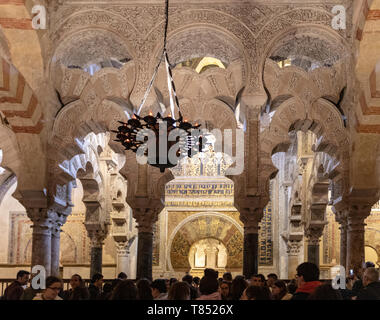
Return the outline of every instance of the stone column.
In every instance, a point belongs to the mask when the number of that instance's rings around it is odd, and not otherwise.
[[[61,225],[59,222],[55,222],[52,227],[51,234],[51,275],[59,277],[60,252],[60,241]]]
[[[347,264],[347,219],[342,219],[340,225],[340,265],[346,268]]]
[[[258,241],[259,223],[262,218],[263,214],[263,208],[255,208],[251,210],[246,210],[242,213],[240,211],[240,219],[244,224],[244,241],[243,264],[243,275],[248,279],[253,275],[258,273]]]
[[[302,210],[302,206],[301,202],[295,202],[290,204],[290,209],[291,207],[289,218],[289,231],[285,232],[281,235],[287,247],[286,251],[288,255],[288,278],[293,279],[296,273],[296,269],[299,264],[300,260],[300,250],[302,246],[304,235],[304,231],[301,224],[302,220],[302,216],[301,214]]]
[[[301,245],[301,241],[293,241],[289,240],[287,244],[288,246],[288,251],[287,249],[288,257],[288,279],[293,279],[295,278],[297,266],[299,265],[299,256]]]
[[[307,249],[308,255],[308,262],[309,262],[313,263],[319,267],[320,260],[319,257],[319,250],[320,248],[319,243],[320,241],[321,240],[312,238],[308,240],[308,245]]]
[[[117,255],[117,266],[116,275],[120,273],[120,272],[124,272],[129,277],[130,277],[129,258],[129,248],[128,243],[122,243],[118,242],[120,243],[116,243]]]
[[[320,260],[319,257],[319,252],[320,246],[319,248],[320,237],[322,236],[324,228],[325,223],[321,221],[321,223],[314,225],[313,224],[308,227],[306,231],[306,236],[308,239],[308,245],[307,249],[308,255],[308,262],[310,262],[315,264],[319,267]]]
[[[97,273],[102,273],[102,253],[104,241],[107,235],[107,231],[102,229],[97,229],[93,230],[88,230],[88,234],[90,239],[91,250],[90,252],[91,258],[90,273],[90,277]]]
[[[51,275],[51,237],[52,221],[48,218],[36,218],[31,221],[33,221],[32,230],[33,228],[32,239],[32,258],[31,265],[32,267],[38,265],[44,266],[46,271],[46,275]]]
[[[347,272],[352,268],[355,272],[360,269],[361,269],[364,262],[365,232],[365,225],[364,221],[369,215],[371,211],[371,206],[350,206],[347,221],[347,261]]]
[[[154,223],[158,221],[158,209],[142,208],[133,208],[133,217],[136,219],[138,231],[138,241],[137,264],[137,272],[136,279],[146,278],[152,281],[152,266],[153,244],[153,227]]]

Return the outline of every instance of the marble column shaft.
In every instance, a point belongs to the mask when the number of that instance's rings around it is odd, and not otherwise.
[[[90,277],[97,273],[102,273],[102,253],[103,249],[102,247],[98,247],[92,246],[91,249],[91,260],[90,273]]]
[[[355,272],[361,268],[364,262],[365,238],[364,240],[365,232],[365,224],[364,222],[365,218],[360,216],[354,216],[352,217],[348,217],[347,240],[347,255],[346,259],[347,272],[352,268]]]
[[[137,279],[146,278],[152,281],[152,264],[153,256],[152,258],[153,252],[153,232],[142,232],[141,233],[139,229],[138,238],[137,263],[137,276],[136,274]]]
[[[340,265],[346,268],[347,264],[347,221],[345,220],[346,221],[342,221],[340,227]]]
[[[98,273],[102,273],[102,261],[103,243],[107,235],[107,230],[101,229],[93,229],[89,231],[88,230],[88,234],[90,239],[91,246],[90,253],[91,260],[90,265],[90,274],[91,278],[94,274]]]
[[[296,270],[299,264],[299,255],[301,246],[301,242],[299,241],[289,241],[288,248],[288,279],[294,279],[296,274]]]
[[[33,228],[32,237],[32,260],[31,264],[33,268],[33,266],[40,265],[44,267],[46,271],[46,275],[51,275],[51,251],[51,220],[47,218],[42,218],[33,221],[32,230]]]
[[[309,262],[316,264],[319,268],[319,244],[313,243],[308,243],[308,248],[307,246],[308,254],[308,262]]]
[[[60,260],[60,239],[61,227],[59,224],[55,224],[52,228],[51,237],[51,275],[56,276],[60,276],[59,270]]]
[[[121,272],[122,272],[126,273],[128,277],[130,277],[129,262],[129,251],[127,245],[123,244],[118,244],[117,247],[117,270],[116,274],[118,274]]]
[[[153,228],[158,219],[158,214],[160,211],[159,209],[154,207],[150,208],[143,207],[145,208],[134,207],[133,210],[133,215],[137,222],[138,234],[137,262],[137,273],[136,278],[139,279],[143,278],[152,279],[152,272],[153,250]]]
[[[243,275],[248,279],[253,275],[258,273],[258,233],[248,233],[244,232],[244,241],[243,264]]]
[[[248,279],[253,275],[258,273],[258,243],[259,221],[261,220],[263,213],[263,209],[259,208],[251,211],[251,210],[244,212],[244,214],[241,213],[240,218],[244,224],[244,240],[243,263],[243,275]]]

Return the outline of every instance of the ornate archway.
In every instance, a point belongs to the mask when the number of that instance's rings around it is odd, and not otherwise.
[[[231,218],[226,215],[219,213],[212,213],[208,212],[195,214],[182,221],[174,230],[169,241],[168,252],[168,260],[169,268],[173,271],[190,271],[191,267],[189,260],[189,254],[192,245],[201,240],[206,239],[215,239],[221,242],[227,248],[227,259],[226,270],[242,269],[243,253],[243,231],[241,226]]]

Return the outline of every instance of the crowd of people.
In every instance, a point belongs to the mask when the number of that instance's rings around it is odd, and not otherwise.
[[[80,275],[74,274],[70,281],[70,289],[64,291],[62,280],[53,276],[46,277],[45,289],[35,289],[31,286],[27,287],[28,282],[31,282],[30,273],[26,271],[19,271],[16,280],[7,287],[2,298],[4,300],[228,300],[232,301],[241,300],[380,300],[380,290],[379,271],[370,263],[366,263],[365,267],[358,272],[356,276],[346,279],[346,287],[337,289],[333,288],[331,281],[319,281],[320,272],[318,267],[312,263],[306,262],[298,265],[296,277],[288,283],[278,279],[277,275],[272,273],[265,276],[261,274],[254,274],[248,279],[240,275],[233,278],[230,272],[226,272],[220,278],[218,271],[209,268],[204,270],[204,275],[201,279],[187,274],[180,280],[175,278],[167,279],[157,279],[153,281],[146,279],[140,279],[136,281],[130,280],[125,273],[121,273],[111,282],[105,282],[102,274],[94,274],[88,287]]]

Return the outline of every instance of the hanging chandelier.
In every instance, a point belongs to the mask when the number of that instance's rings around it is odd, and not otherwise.
[[[186,156],[190,157],[202,151],[203,145],[202,140],[203,138],[199,131],[200,125],[198,124],[193,125],[182,116],[178,99],[176,92],[166,48],[168,24],[169,6],[169,0],[166,0],[165,17],[164,43],[161,57],[159,62],[155,69],[151,80],[139,108],[127,122],[117,121],[121,124],[117,131],[111,130],[116,133],[117,142],[120,142],[125,148],[125,150],[130,150],[139,155],[148,156],[148,164],[159,168],[160,172],[164,172],[166,168],[171,168],[176,166],[180,158]],[[146,116],[140,116],[140,113],[154,82],[160,65],[164,59],[166,66],[171,113],[164,117],[158,112],[155,117],[151,112]],[[178,148],[175,158],[169,156],[171,149],[177,144]],[[176,104],[179,116],[177,120],[174,117],[174,110]],[[153,156],[150,157],[149,148],[153,148],[155,152]],[[152,139],[153,134],[154,145],[149,144],[149,135]],[[173,142],[172,135],[175,134],[176,139]],[[146,138],[141,139],[142,135]]]

